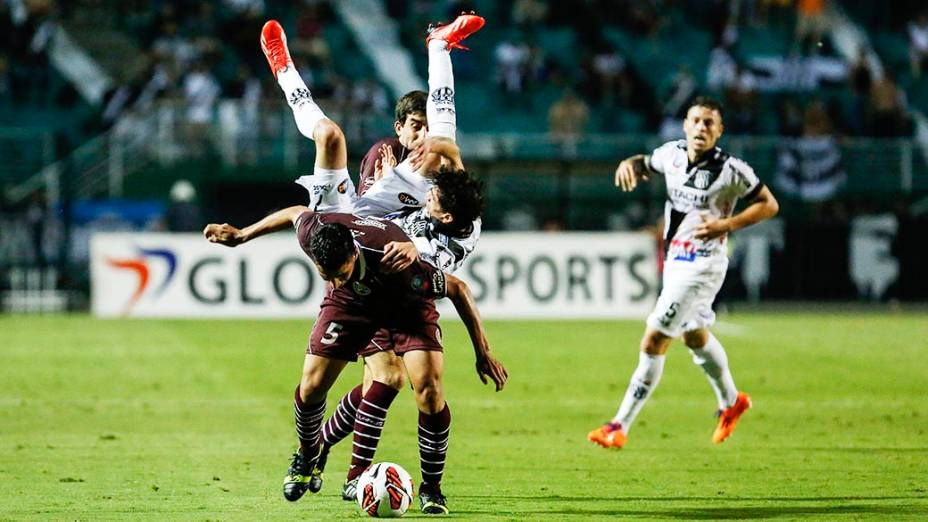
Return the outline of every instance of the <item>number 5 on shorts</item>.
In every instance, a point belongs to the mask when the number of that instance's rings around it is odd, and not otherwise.
[[[679,304],[678,302],[672,302],[666,311],[659,321],[661,325],[668,328],[671,322],[678,312]]]
[[[343,329],[342,325],[334,322],[330,322],[328,326],[324,335],[320,340],[321,344],[329,345],[333,344],[337,339],[339,334]]]

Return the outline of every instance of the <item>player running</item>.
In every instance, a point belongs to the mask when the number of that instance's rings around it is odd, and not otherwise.
[[[673,338],[682,336],[696,364],[703,369],[717,398],[719,407],[718,423],[712,437],[713,443],[721,443],[730,436],[742,414],[752,406],[749,394],[737,390],[731,374],[725,350],[708,329],[715,321],[712,303],[723,282],[728,264],[726,240],[729,233],[773,217],[778,211],[778,203],[769,189],[760,181],[747,163],[722,151],[716,144],[723,132],[722,107],[717,101],[700,96],[690,105],[683,125],[686,139],[668,142],[647,155],[632,156],[621,162],[615,173],[615,184],[627,192],[635,189],[639,181],[647,180],[653,175],[664,175],[667,189],[667,201],[665,207],[665,240],[667,252],[663,275],[663,287],[654,310],[647,319],[647,326],[640,344],[639,364],[634,372],[620,407],[612,420],[588,434],[588,440],[607,448],[623,448],[633,421],[660,381],[666,353]],[[738,198],[749,203],[740,213],[732,214]]]
[[[479,214],[480,200],[474,205],[462,205],[451,190],[473,182],[462,171],[464,185],[450,175],[454,170],[463,168],[454,140],[453,83],[447,49],[483,25],[483,20],[473,16],[478,22],[467,20],[433,32],[428,43],[430,49],[444,49],[446,63],[434,64],[430,58],[430,88],[435,77],[440,85],[426,104],[428,113],[444,113],[435,117],[438,131],[423,152],[410,155],[394,169],[386,153],[379,166],[382,178],[369,186],[361,185],[367,191],[356,197],[347,171],[344,138],[337,126],[324,116],[293,67],[282,28],[275,21],[268,22],[262,32],[262,47],[292,110],[298,127],[303,134],[316,142],[316,164],[313,176],[304,176],[298,182],[310,190],[311,208],[346,210],[366,216],[398,211],[425,201],[427,206],[418,213],[419,221],[407,215],[403,221],[418,230],[416,236],[425,237],[424,247],[430,247],[438,257],[442,243],[438,234],[421,234],[437,227],[456,234],[474,231],[473,223]],[[379,438],[386,412],[398,390],[376,379],[360,401],[354,421],[355,447],[352,460],[352,471],[359,475],[370,463],[376,443],[370,442]],[[420,403],[420,451],[422,460],[423,484],[420,488],[420,503],[425,513],[448,513],[440,487],[446,447],[428,443],[437,434],[447,438],[447,429],[431,431],[435,426],[424,423]],[[402,364],[390,361],[396,357],[389,351],[402,342],[403,331],[389,331],[389,336],[361,351],[366,356],[370,367],[391,369],[386,365],[402,368]],[[308,473],[304,466],[298,470],[291,468],[285,486],[301,496],[306,489],[316,493],[321,485],[321,468]],[[401,240],[384,244],[385,254],[380,262],[384,270],[400,270],[416,260],[416,256],[400,249]],[[430,167],[441,155],[451,160],[434,175],[434,181],[418,173],[432,173]],[[421,126],[413,120],[414,130],[406,136],[408,143],[416,143]],[[395,127],[400,135],[409,120],[408,116],[401,127],[399,119]],[[446,404],[443,411],[449,417]]]

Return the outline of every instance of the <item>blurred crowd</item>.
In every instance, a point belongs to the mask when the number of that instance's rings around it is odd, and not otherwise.
[[[50,0],[0,0],[0,108],[8,108],[26,104],[35,105],[45,105],[63,100],[49,99],[49,66],[47,53],[54,31],[55,4]]]
[[[303,0],[284,7],[260,0],[165,0],[155,3],[144,0],[116,2],[116,22],[143,49],[144,59],[127,82],[116,87],[108,96],[103,118],[106,123],[112,124],[128,111],[143,110],[157,99],[168,99],[184,105],[189,138],[204,137],[209,124],[217,118],[244,130],[256,128],[261,103],[280,108],[280,95],[258,45],[261,27],[268,18],[280,18],[290,31],[292,53],[299,71],[317,99],[344,124],[346,131],[358,137],[375,131],[366,127],[367,115],[380,117],[389,110],[387,96],[380,84],[371,77],[347,79],[339,73],[322,30],[335,17],[329,0]],[[220,100],[234,100],[238,103],[224,110],[218,105]]]

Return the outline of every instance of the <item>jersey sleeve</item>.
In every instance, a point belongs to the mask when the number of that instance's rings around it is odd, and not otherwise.
[[[764,185],[756,175],[752,167],[742,160],[735,158],[730,158],[728,164],[730,170],[731,182],[738,197],[747,200],[752,200],[757,196]]]
[[[676,142],[668,142],[653,150],[652,153],[645,158],[645,163],[648,169],[652,172],[662,175],[666,175],[666,170],[665,166],[671,162],[673,152],[677,146]]]
[[[419,259],[408,268],[402,272],[404,283],[411,292],[423,298],[433,300],[440,299],[446,296],[446,279],[443,271]]]

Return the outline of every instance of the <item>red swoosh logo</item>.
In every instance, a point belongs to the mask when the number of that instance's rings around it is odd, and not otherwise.
[[[149,279],[149,271],[147,266],[143,261],[137,260],[116,260],[108,258],[105,260],[109,265],[116,268],[132,270],[137,274],[139,278],[138,287],[128,302],[124,311],[124,315],[128,314],[142,295],[147,287]]]

